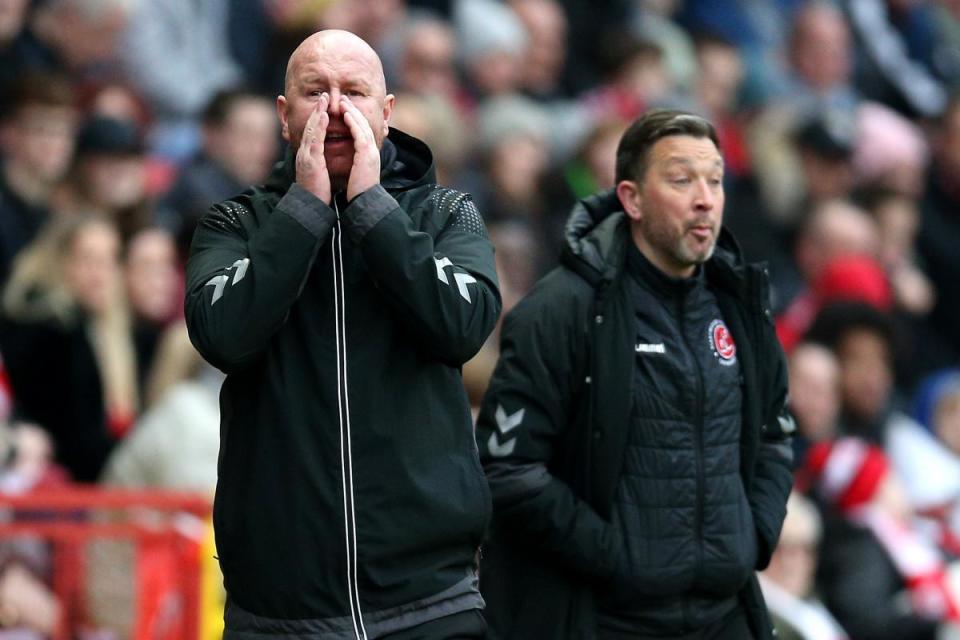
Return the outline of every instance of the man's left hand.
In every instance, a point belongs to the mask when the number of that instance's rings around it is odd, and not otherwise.
[[[379,183],[380,169],[380,152],[373,132],[367,120],[359,110],[346,96],[341,96],[341,108],[343,112],[343,119],[348,126],[353,138],[354,148],[354,158],[347,186],[347,199],[351,200],[362,193]]]

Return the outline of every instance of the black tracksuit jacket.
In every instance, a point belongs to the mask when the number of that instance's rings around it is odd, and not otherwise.
[[[617,589],[628,563],[618,527],[611,523],[616,491],[621,480],[632,421],[637,325],[631,279],[624,265],[630,230],[614,193],[610,191],[582,200],[569,219],[562,265],[541,280],[528,297],[504,318],[501,355],[479,415],[477,438],[494,500],[494,519],[481,570],[481,589],[486,599],[491,639],[591,639],[597,631],[597,590]],[[772,628],[752,569],[764,569],[779,536],[792,479],[789,432],[792,424],[784,412],[787,383],[784,359],[768,312],[767,275],[761,267],[743,264],[730,234],[722,233],[715,256],[705,264],[705,277],[735,344],[742,378],[739,450],[739,475],[756,535],[750,537],[755,543],[755,567],[735,568],[744,585],[737,594],[758,639],[769,639]],[[665,525],[642,533],[651,536],[647,573],[631,577],[631,587],[649,595],[653,603],[687,575],[704,575],[698,559],[678,554],[672,540],[657,548],[655,536],[670,533]],[[692,512],[704,518],[701,502],[691,509],[690,495],[649,496],[667,504],[678,504],[676,514],[664,515],[660,523],[686,521]],[[726,463],[710,456],[723,455],[723,448],[698,448],[698,478]],[[695,402],[682,419],[700,429]],[[711,525],[736,532],[742,525],[733,521]],[[681,576],[670,561],[681,562]],[[674,482],[667,491],[680,491]],[[676,614],[664,607],[663,616]]]
[[[222,424],[219,476],[214,513],[217,546],[228,595],[227,637],[244,638],[288,634],[317,639],[372,638],[449,614],[483,607],[476,584],[476,556],[489,516],[490,498],[478,457],[459,367],[480,349],[494,325],[500,309],[492,246],[468,195],[435,185],[430,152],[422,142],[392,129],[382,151],[381,183],[346,203],[339,193],[331,208],[295,183],[291,153],[264,186],[212,207],[196,232],[187,269],[186,316],[191,339],[206,359],[228,373],[221,395]]]

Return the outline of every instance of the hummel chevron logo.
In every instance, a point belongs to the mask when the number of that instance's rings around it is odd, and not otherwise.
[[[229,275],[225,274],[214,277],[207,282],[205,286],[214,286],[214,293],[211,301],[211,305],[215,304],[222,296],[226,285],[230,279]],[[236,284],[244,278],[250,262],[250,258],[243,258],[235,262],[227,269],[228,273],[232,269],[236,269],[233,279],[232,284]]]
[[[498,405],[495,414],[495,418],[499,433],[505,436],[521,424],[525,413],[525,409],[521,409],[512,414],[508,415],[502,405]],[[516,440],[515,436],[511,438],[506,442],[502,444],[497,432],[493,432],[488,440],[487,445],[491,455],[495,457],[504,457],[511,454],[515,448]]]
[[[778,420],[782,434],[793,434],[797,430],[797,426],[795,420],[792,415],[785,413],[778,416]]]
[[[472,304],[472,300],[466,286],[467,284],[476,283],[476,279],[469,274],[453,272],[454,277],[459,293],[467,302]],[[442,282],[449,285],[450,283],[444,268],[449,267],[453,268],[454,266],[448,258],[445,257],[440,259],[434,258],[436,266],[438,279]]]

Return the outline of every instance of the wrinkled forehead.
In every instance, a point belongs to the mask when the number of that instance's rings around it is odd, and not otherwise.
[[[701,164],[708,165],[712,168],[722,169],[724,164],[723,158],[714,142],[709,137],[700,137],[683,134],[665,136],[656,141],[650,151],[650,157],[653,163],[663,166],[679,164],[684,165]]]
[[[351,34],[334,33],[325,36],[318,34],[302,43],[290,58],[287,71],[286,86],[300,86],[314,79],[329,79],[333,76],[340,81],[350,80],[366,84],[379,93],[386,93],[385,80],[382,64],[377,54],[366,42]]]

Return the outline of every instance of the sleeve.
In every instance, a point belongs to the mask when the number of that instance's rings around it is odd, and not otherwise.
[[[186,319],[191,340],[201,354],[211,363],[228,373],[243,368],[259,355],[282,324],[302,291],[320,245],[329,234],[336,215],[330,207],[295,183],[280,201],[275,210],[264,215],[259,227],[242,224],[241,216],[252,215],[243,205],[229,201],[214,206],[202,220],[194,237],[187,268]]]
[[[227,3],[202,3],[192,7],[190,3],[139,2],[130,17],[122,38],[123,55],[119,57],[127,77],[150,102],[152,107],[165,113],[181,116],[191,116],[202,111],[216,91],[236,85],[240,80],[240,70],[231,59],[225,38],[214,33],[218,25],[222,25],[226,17]]]
[[[569,568],[589,577],[604,578],[612,576],[617,566],[618,541],[610,524],[574,493],[570,486],[550,472],[558,452],[558,444],[573,425],[586,370],[586,329],[575,319],[574,300],[564,294],[568,283],[552,281],[546,279],[506,317],[503,328],[501,355],[479,414],[477,432],[480,455],[491,490],[497,526],[516,543],[539,553],[545,553]]]
[[[764,410],[764,421],[761,428],[759,449],[753,479],[747,493],[757,531],[759,544],[757,570],[766,568],[778,541],[783,522],[786,516],[786,503],[793,484],[793,459],[792,436],[797,427],[786,406],[787,390],[787,370],[785,356],[776,338],[772,323],[766,325],[766,348],[757,353],[763,359],[760,367],[762,384],[768,385]]]
[[[887,3],[880,0],[851,0],[849,7],[850,24],[859,37],[865,55],[877,68],[885,81],[895,88],[913,110],[922,116],[931,117],[938,115],[944,110],[948,97],[943,85],[918,61],[911,59],[907,46],[902,36],[890,21]]]
[[[449,208],[450,214],[445,226],[436,237],[416,229],[411,218],[382,186],[378,185],[355,197],[344,213],[345,233],[360,247],[369,271],[390,304],[400,311],[399,316],[406,326],[436,358],[459,367],[478,352],[491,332],[500,313],[501,303],[497,281],[493,247],[487,236],[481,219],[469,196],[450,191],[435,206]]]

